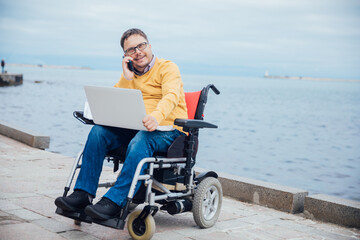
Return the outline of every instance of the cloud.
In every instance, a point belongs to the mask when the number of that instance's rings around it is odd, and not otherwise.
[[[85,62],[100,57],[116,58],[122,55],[119,42],[122,32],[131,27],[139,27],[146,32],[156,54],[183,63],[213,65],[220,59],[230,65],[242,66],[246,64],[262,66],[272,61],[277,62],[294,63],[308,59],[323,59],[327,61],[334,56],[342,59],[350,58],[358,61],[359,57],[354,51],[359,50],[360,30],[359,2],[350,0],[345,2],[334,0],[327,1],[297,0],[292,1],[272,0],[207,0],[185,0],[180,3],[165,0],[149,2],[144,0],[134,2],[104,1],[75,1],[71,0],[57,1],[52,0],[46,1],[35,0],[31,1],[20,0],[16,1],[1,1],[0,34],[7,37],[0,39],[0,53],[7,54],[14,51],[17,56],[23,54],[54,55],[84,58]],[[339,62],[339,72],[342,69]]]

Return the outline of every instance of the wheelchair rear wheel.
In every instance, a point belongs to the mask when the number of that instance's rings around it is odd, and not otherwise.
[[[193,203],[193,216],[196,223],[199,227],[204,228],[208,228],[213,226],[216,222],[219,216],[222,203],[222,188],[220,183],[217,178],[212,177],[208,177],[201,181],[195,191]]]
[[[142,211],[141,210],[137,210],[133,212],[129,215],[129,216],[127,224],[128,230],[131,237],[136,240],[150,240],[155,232],[155,222],[153,217],[151,214],[147,216],[145,220],[138,219],[138,217]]]

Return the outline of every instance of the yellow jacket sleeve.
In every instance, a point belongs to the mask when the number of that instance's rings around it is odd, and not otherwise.
[[[160,123],[169,116],[169,115],[178,105],[181,94],[182,86],[182,82],[180,72],[178,68],[175,63],[171,63],[164,67],[163,71],[161,71],[160,78],[162,90],[162,99],[158,103],[154,111],[149,114],[157,119],[158,123]]]

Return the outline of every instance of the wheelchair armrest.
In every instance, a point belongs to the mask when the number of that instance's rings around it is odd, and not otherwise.
[[[79,120],[81,122],[85,124],[89,124],[94,125],[95,123],[94,124],[93,120],[85,118],[83,115],[83,111],[74,111],[73,114],[73,116]]]
[[[217,128],[217,125],[212,124],[202,120],[194,119],[175,119],[174,124],[178,126],[180,126],[186,128]]]

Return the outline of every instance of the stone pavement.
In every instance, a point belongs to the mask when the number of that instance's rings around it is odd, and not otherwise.
[[[74,225],[72,220],[55,214],[54,199],[61,195],[73,162],[72,158],[36,149],[0,135],[0,240],[25,239],[95,239],[131,239],[126,229],[122,231],[104,227],[99,225],[84,223],[80,226]],[[263,239],[270,240],[281,239],[298,240],[327,239],[331,240],[360,239],[360,230],[338,226],[333,224],[319,222],[305,218],[301,215],[295,215],[252,204],[245,203],[224,197],[220,219],[215,226],[209,229],[199,229],[196,225],[190,212],[172,216],[166,213],[160,212],[155,215],[156,231],[153,240],[176,240],[180,239],[193,240],[227,239],[232,240],[239,239],[246,240]],[[112,181],[116,176],[109,167],[104,167],[103,181]],[[102,195],[107,189],[99,189],[98,197]]]

